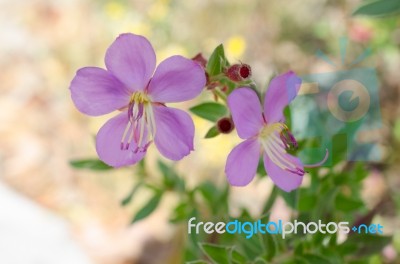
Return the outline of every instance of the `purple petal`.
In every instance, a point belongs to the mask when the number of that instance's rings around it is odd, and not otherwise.
[[[78,70],[70,86],[72,100],[79,111],[88,115],[97,116],[106,114],[128,105],[129,101],[129,94],[122,83],[111,74],[103,69],[95,67],[88,67]]]
[[[152,99],[152,101],[165,103],[168,102],[179,102],[189,100],[194,98],[200,94],[206,84],[206,78],[204,70],[197,62],[180,56],[172,56],[161,62],[157,68],[148,88],[148,92]]]
[[[284,191],[289,192],[299,187],[301,184],[303,177],[297,174],[282,169],[275,164],[268,156],[269,155],[264,154],[264,164],[266,171],[268,175],[277,186]],[[300,169],[303,169],[303,165],[299,158],[292,156],[288,154],[284,154],[284,157],[289,160]]]
[[[250,139],[243,142],[238,145],[232,150],[228,156],[225,171],[228,180],[231,185],[236,186],[244,186],[250,183],[254,177],[256,173],[258,165],[260,154],[260,149],[261,147],[257,140]]]
[[[130,142],[128,149],[121,150],[121,141],[128,123],[128,116],[127,112],[123,112],[116,116],[112,118],[105,123],[100,129],[96,137],[96,149],[100,159],[107,164],[114,167],[118,167],[130,165],[134,164],[141,160],[144,156],[146,152],[139,152],[135,153],[137,146],[134,141]]]
[[[172,160],[179,160],[190,153],[193,149],[194,129],[193,121],[187,113],[181,110],[162,106],[154,106],[153,108],[156,126],[155,144],[162,155]]]
[[[267,123],[285,122],[284,121],[283,109],[296,97],[301,85],[301,80],[294,72],[290,71],[286,73],[276,77],[272,80],[266,93],[264,103],[264,113]]]
[[[256,135],[259,131],[263,125],[263,120],[261,107],[259,99],[256,93],[252,90],[248,88],[240,88],[233,91],[228,98],[228,105],[232,114],[232,117],[237,130],[238,135],[243,139],[246,139]]]
[[[124,84],[131,91],[141,91],[145,89],[154,71],[156,63],[156,58],[155,53],[149,41],[145,38],[141,36],[128,33],[124,34],[121,34],[112,44],[108,49],[105,58],[105,63],[108,70]]]

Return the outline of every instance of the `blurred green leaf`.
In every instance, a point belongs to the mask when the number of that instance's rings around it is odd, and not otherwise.
[[[186,262],[186,264],[209,264],[209,262],[202,260],[196,260],[192,261]]]
[[[175,223],[176,223],[187,220],[188,219],[191,214],[192,216],[193,208],[186,202],[181,202],[176,206],[174,210],[171,219],[170,217],[170,222]]]
[[[360,15],[379,16],[390,15],[395,13],[400,12],[400,1],[398,0],[383,0],[385,1],[380,0],[382,1],[377,1],[365,4],[356,9],[353,13],[353,15]]]
[[[300,257],[304,258],[307,262],[309,264],[331,264],[331,262],[327,259],[322,256],[314,254],[305,254]]]
[[[135,194],[139,189],[142,185],[144,183],[140,182],[138,183],[134,186],[129,194],[121,201],[121,205],[124,206],[125,206],[130,203],[132,199]]]
[[[335,201],[335,208],[338,210],[345,212],[349,212],[357,210],[363,207],[363,202],[360,200],[356,199],[352,197],[348,197],[343,195],[343,194],[340,193],[336,196]]]
[[[223,246],[211,244],[203,243],[199,245],[201,246],[201,248],[206,255],[214,262],[212,263],[221,264],[228,264],[230,263],[229,258],[231,248]]]
[[[246,262],[246,257],[240,253],[236,250],[233,250],[231,253],[231,258],[230,258],[232,262],[232,263],[237,264],[247,263]]]
[[[168,189],[173,189],[182,192],[185,190],[185,181],[180,177],[179,176],[172,167],[164,163],[160,160],[159,159],[158,163],[158,167],[161,172],[163,176],[163,183],[165,188]]]
[[[365,168],[365,164],[361,162],[358,162],[357,164],[356,162],[353,173],[355,181],[360,182],[365,179],[368,175],[369,173],[367,169]]]
[[[294,190],[290,192],[286,192],[280,189],[279,188],[279,193],[282,198],[283,198],[287,205],[294,209],[297,209],[298,203],[298,190]]]
[[[264,242],[265,252],[266,250],[265,259],[267,260],[271,260],[275,255],[277,251],[277,247],[275,239],[275,237],[269,233],[261,235]]]
[[[335,165],[344,160],[344,156],[347,155],[348,143],[347,145],[348,138],[347,134],[342,133],[338,133],[333,136],[332,141],[332,150],[330,154],[330,158],[332,161],[332,165]]]
[[[145,218],[151,214],[157,207],[162,197],[162,192],[160,191],[156,191],[156,192],[152,198],[137,212],[131,223],[133,223],[140,220]]]
[[[82,160],[74,160],[70,161],[70,165],[75,168],[80,169],[88,169],[98,171],[110,170],[114,168],[110,166],[98,159],[84,159]]]
[[[220,118],[224,117],[227,113],[228,112],[226,106],[223,105],[215,102],[208,102],[197,105],[191,108],[190,109],[191,112],[200,117],[213,122],[217,122]]]
[[[345,242],[338,246],[338,250],[343,254],[349,254],[353,255],[355,254],[359,256],[369,256],[373,255],[382,251],[382,249],[392,241],[392,237],[388,236],[383,236],[371,234],[351,234]]]
[[[219,74],[223,72],[224,67],[228,66],[229,64],[225,56],[224,48],[222,44],[219,44],[221,45],[217,46],[211,55],[206,66],[206,70],[207,72],[210,76],[214,76]]]
[[[315,208],[316,204],[317,204],[318,200],[315,194],[307,192],[308,190],[304,188],[301,188],[299,191],[300,194],[299,195],[298,210],[303,212],[310,211]]]
[[[212,138],[218,136],[220,134],[216,126],[212,126],[214,127],[211,127],[208,131],[205,136],[205,138]]]

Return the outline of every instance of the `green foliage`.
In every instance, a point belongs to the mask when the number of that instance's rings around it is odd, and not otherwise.
[[[70,161],[70,165],[75,168],[78,169],[87,169],[97,171],[103,171],[112,169],[114,168],[110,166],[98,159],[83,159],[81,160],[74,160]]]
[[[371,212],[365,205],[361,197],[363,182],[369,173],[364,163],[347,161],[348,133],[338,133],[332,140],[332,148],[329,161],[332,166],[328,168],[307,168],[307,183],[300,188],[291,192],[285,192],[274,186],[270,194],[262,204],[261,216],[252,216],[246,208],[239,208],[238,215],[232,216],[229,204],[230,187],[225,180],[222,185],[212,181],[206,181],[192,187],[177,172],[174,165],[160,161],[156,162],[160,177],[148,177],[144,159],[135,168],[135,176],[138,180],[120,204],[124,206],[133,201],[139,190],[145,189],[151,192],[151,196],[136,213],[131,223],[144,219],[153,213],[159,205],[165,192],[174,192],[180,199],[174,206],[169,221],[175,224],[186,224],[191,217],[196,217],[197,222],[228,222],[233,220],[268,223],[271,210],[280,198],[294,213],[292,218],[305,223],[321,221],[322,223],[335,222],[348,222],[350,227]],[[344,243],[338,244],[338,235],[326,233],[305,234],[301,232],[287,235],[284,240],[280,234],[264,234],[256,233],[248,239],[245,234],[216,233],[208,234],[201,230],[199,234],[192,233],[187,235],[183,258],[186,263],[221,263],[232,264],[279,263],[330,264],[353,263],[368,263],[372,258],[376,258],[385,246],[391,242],[391,237],[378,235],[350,233]],[[214,123],[204,138],[211,138],[219,135],[216,123],[219,119],[231,115],[226,105],[227,94],[244,83],[231,82],[223,73],[229,63],[225,56],[224,49],[221,44],[214,51],[208,61],[206,68],[212,87],[208,87],[218,102],[204,102],[189,109],[193,114]],[[391,11],[395,11],[399,2],[391,0],[383,0],[366,4],[357,10],[354,14],[379,15],[388,11],[381,2],[392,5]],[[100,171],[113,169],[96,158],[69,162],[74,168]],[[299,141],[299,149],[320,147],[322,143],[320,138]],[[268,177],[261,157],[257,170],[258,177]],[[288,124],[290,128],[290,109],[286,108],[284,112]],[[344,129],[355,131],[360,127],[350,124]],[[296,156],[297,149],[289,152]],[[251,86],[250,82],[245,84]]]
[[[156,191],[152,197],[136,214],[132,220],[132,223],[136,222],[145,218],[151,214],[157,207],[162,197],[162,194],[164,194],[160,191]]]
[[[214,76],[219,74],[223,72],[223,69],[229,65],[228,61],[225,56],[224,48],[222,44],[218,45],[220,46],[217,46],[211,55],[206,66],[206,70],[209,75],[210,76]]]
[[[212,127],[208,130],[208,131],[205,136],[205,138],[212,138],[217,136],[221,133],[217,130],[219,129],[215,126],[214,126]]]
[[[227,115],[228,112],[227,107],[219,103],[213,102],[206,102],[190,108],[190,111],[194,114],[204,119],[214,122],[216,122],[221,118]]]
[[[376,1],[365,4],[357,8],[353,13],[353,15],[359,15],[378,16],[383,16],[395,14],[400,12],[400,1],[396,0],[378,0],[380,1]]]
[[[229,264],[230,262],[231,249],[228,247],[220,246],[212,244],[208,244],[204,243],[199,245],[203,251],[206,255],[213,263],[218,264]]]

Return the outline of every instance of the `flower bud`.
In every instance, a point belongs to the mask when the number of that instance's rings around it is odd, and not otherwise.
[[[225,75],[230,79],[233,81],[237,82],[245,80],[251,77],[251,68],[248,64],[244,64],[242,63],[240,64],[235,64],[231,66],[225,71]]]
[[[207,61],[203,56],[202,53],[198,53],[197,55],[192,58],[192,60],[198,63],[204,68],[206,67]]]
[[[220,133],[224,134],[228,134],[233,131],[234,127],[235,127],[233,121],[230,117],[226,117],[219,119],[217,123],[217,128]]]

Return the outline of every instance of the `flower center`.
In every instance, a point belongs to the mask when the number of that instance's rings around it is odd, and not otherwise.
[[[302,168],[297,167],[297,164],[290,160],[286,150],[293,146],[297,146],[297,143],[286,125],[282,123],[274,123],[272,124],[263,126],[258,135],[259,142],[260,142],[265,152],[271,160],[275,164],[282,169],[303,176],[305,172]]]
[[[153,109],[151,103],[150,99],[145,92],[136,92],[132,94],[128,108],[128,115],[129,121],[122,136],[121,141],[121,150],[128,150],[131,142],[134,141],[137,146],[134,150],[135,153],[139,152],[145,152],[150,144],[154,138],[156,131],[156,127]]]

